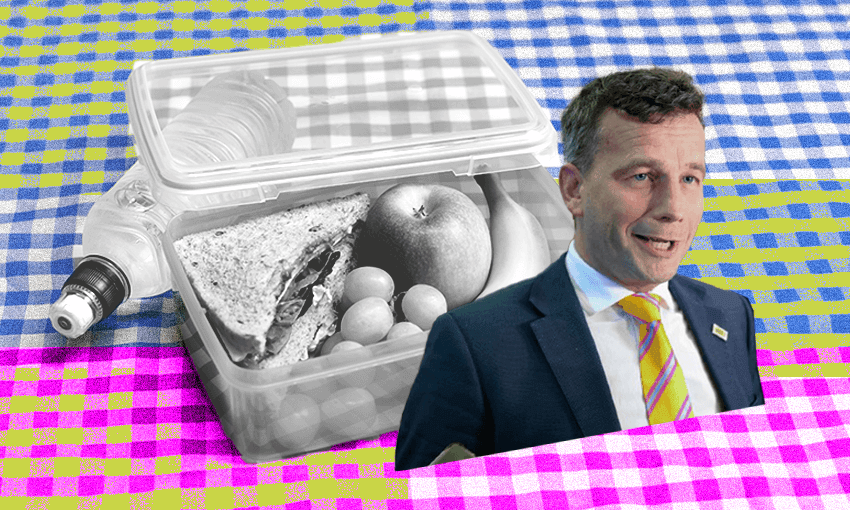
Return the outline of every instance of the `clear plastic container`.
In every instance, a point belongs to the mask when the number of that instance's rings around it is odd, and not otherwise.
[[[547,115],[502,57],[484,40],[467,31],[391,35],[302,48],[245,52],[142,63],[131,75],[127,87],[128,109],[141,163],[148,172],[151,199],[174,212],[159,238],[176,293],[187,312],[184,341],[226,432],[246,461],[259,462],[292,456],[396,429],[424,349],[427,332],[350,351],[312,358],[289,366],[254,370],[235,365],[212,326],[179,261],[173,243],[184,235],[235,223],[243,218],[265,215],[300,204],[362,191],[375,200],[382,192],[399,183],[440,183],[464,191],[488,218],[486,199],[472,176],[481,171],[500,172],[501,181],[514,200],[531,211],[544,226],[553,258],[566,250],[573,233],[572,220],[546,167],[560,166],[557,135]],[[188,165],[173,156],[164,129],[214,76],[237,71],[254,71],[275,82],[294,106],[295,134],[291,149],[279,153],[226,162]]]
[[[558,137],[547,115],[503,58],[485,41],[468,31],[392,35],[298,48],[255,51],[148,62],[133,70],[127,85],[128,110],[141,162],[150,170],[154,198],[179,210],[199,210],[274,200],[283,193],[417,175],[449,170],[456,175],[471,175],[484,164],[493,172],[561,165],[557,150]],[[296,134],[290,151],[232,162],[188,165],[174,158],[163,130],[208,81],[219,74],[236,71],[256,71],[277,84],[294,106]]]
[[[182,337],[227,434],[246,462],[264,462],[324,449],[343,442],[375,436],[398,428],[400,417],[423,354],[428,332],[377,343],[354,351],[338,352],[305,360],[292,365],[256,370],[240,367],[233,362],[194,292],[173,246],[174,241],[188,234],[227,226],[249,218],[265,215],[307,200],[321,200],[358,191],[367,193],[373,200],[390,187],[400,183],[442,184],[462,191],[474,201],[487,219],[489,214],[483,192],[470,176],[455,176],[451,171],[418,176],[325,188],[320,191],[297,192],[266,203],[209,211],[180,213],[169,225],[164,237],[165,254],[173,270],[176,293],[183,302],[188,315]],[[545,230],[553,260],[566,250],[573,236],[572,220],[548,171],[540,166],[534,169],[500,173],[500,180],[512,198],[535,215]]]

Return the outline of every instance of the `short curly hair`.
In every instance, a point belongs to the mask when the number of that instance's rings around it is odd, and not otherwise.
[[[704,128],[702,112],[705,96],[695,84],[689,74],[678,70],[655,67],[651,68],[623,71],[597,78],[585,85],[564,111],[561,120],[564,160],[576,166],[582,174],[586,174],[591,167],[598,148],[599,120],[607,109],[611,108],[645,123],[659,123],[671,115],[696,114]]]

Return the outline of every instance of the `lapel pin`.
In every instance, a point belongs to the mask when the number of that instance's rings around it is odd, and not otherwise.
[[[716,324],[713,324],[712,331],[713,334],[718,337],[722,339],[723,341],[727,341],[728,337],[728,332],[724,329]]]

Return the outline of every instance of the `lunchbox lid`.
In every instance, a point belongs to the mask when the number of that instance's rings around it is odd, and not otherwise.
[[[366,37],[313,46],[251,51],[143,62],[132,71],[126,87],[129,116],[141,163],[148,168],[156,195],[180,202],[180,209],[199,209],[272,200],[283,192],[449,171],[466,176],[481,171],[501,171],[560,166],[557,135],[549,118],[514,71],[488,42],[469,31],[439,31]],[[212,78],[234,71],[257,72],[276,83],[294,108],[295,137],[290,149],[264,156],[206,164],[181,164],[173,158],[162,130]]]

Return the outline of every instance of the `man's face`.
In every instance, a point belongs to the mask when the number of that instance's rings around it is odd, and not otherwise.
[[[694,237],[703,212],[703,182],[705,175],[705,139],[704,130],[697,116],[692,114],[676,115],[665,119],[659,124],[641,123],[609,109],[600,119],[599,145],[592,167],[584,178],[571,163],[561,168],[559,183],[564,200],[576,220],[575,248],[591,267],[635,292],[646,292],[674,276]]]

